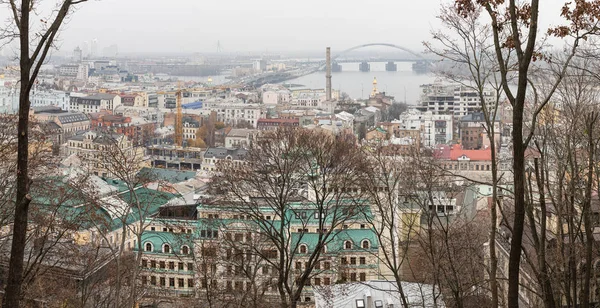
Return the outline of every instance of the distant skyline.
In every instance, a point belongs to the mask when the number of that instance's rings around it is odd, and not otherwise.
[[[419,52],[424,50],[423,41],[431,40],[430,30],[441,28],[437,17],[441,3],[451,3],[447,0],[398,1],[314,0],[297,1],[292,3],[273,0],[258,0],[254,1],[234,0],[208,1],[184,0],[169,1],[159,0],[99,0],[81,4],[63,27],[57,43],[61,54],[68,54],[77,46],[83,48],[83,42],[98,39],[98,52],[111,45],[117,45],[119,53],[125,54],[138,53],[208,53],[216,52],[219,41],[223,53],[237,52],[272,53],[299,51],[318,51],[329,45],[335,51],[366,43],[380,42],[397,44]],[[555,24],[561,21],[558,17],[563,1],[555,0],[545,0],[541,15],[541,24]],[[0,20],[8,20],[8,9],[5,4],[0,10]]]

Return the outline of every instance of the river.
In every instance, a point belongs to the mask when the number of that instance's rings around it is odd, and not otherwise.
[[[370,72],[360,72],[358,69],[358,63],[342,63],[342,72],[336,72],[332,73],[332,85],[333,89],[349,94],[351,98],[357,99],[362,98],[367,98],[370,94],[373,87],[372,83],[374,78],[377,78],[378,86],[378,90],[394,97],[397,102],[406,102],[413,105],[418,101],[421,92],[420,85],[434,82],[436,77],[432,74],[420,74],[412,71],[412,62],[397,62],[397,72],[389,72],[385,71],[385,63],[372,62]],[[320,71],[284,82],[287,84],[298,84],[305,88],[321,89],[325,87],[325,71]]]

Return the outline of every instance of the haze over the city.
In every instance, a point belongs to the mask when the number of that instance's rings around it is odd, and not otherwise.
[[[245,1],[241,0],[205,1],[179,0],[175,1],[114,0],[90,1],[79,7],[64,26],[58,44],[61,51],[68,53],[85,41],[97,39],[100,49],[117,44],[120,54],[174,52],[181,53],[204,52],[216,52],[219,44],[221,52],[254,52],[269,53],[299,51],[321,51],[326,45],[339,50],[366,43],[379,42],[393,43],[418,51],[423,51],[422,42],[430,39],[432,30],[440,27],[437,17],[441,4],[448,2],[439,0],[407,1],[324,1],[312,0],[293,2],[284,2],[272,0]],[[541,25],[555,24],[562,21],[556,17],[564,1],[548,0],[542,6]],[[1,10],[0,20],[9,20],[9,10]]]

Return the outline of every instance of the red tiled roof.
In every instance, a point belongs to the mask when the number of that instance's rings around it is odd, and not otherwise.
[[[438,145],[434,153],[435,157],[439,159],[452,160],[458,160],[459,157],[466,156],[469,160],[474,161],[491,161],[491,149],[489,148],[481,150],[463,150],[459,144],[451,146],[445,145]]]

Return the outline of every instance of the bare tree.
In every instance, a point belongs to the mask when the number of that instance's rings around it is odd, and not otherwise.
[[[305,286],[309,284],[313,275],[313,271],[322,259],[326,245],[341,231],[343,224],[353,221],[359,213],[365,210],[365,205],[360,202],[360,170],[363,166],[360,151],[350,139],[346,139],[342,136],[334,136],[320,131],[281,129],[261,136],[250,148],[243,166],[232,162],[225,162],[219,166],[220,171],[214,177],[214,187],[227,196],[225,203],[231,202],[241,214],[246,215],[256,222],[259,235],[271,247],[253,252],[277,272],[276,283],[281,307],[296,307]],[[310,235],[315,244],[310,250],[300,252],[302,240]],[[304,264],[300,269],[295,263],[300,257]],[[316,233],[309,232],[309,227],[316,229]],[[299,230],[292,230],[293,226]]]
[[[540,4],[539,0],[519,2],[513,0],[506,2],[488,1],[454,0],[459,13],[466,17],[473,12],[481,8],[487,12],[490,19],[494,45],[503,91],[513,108],[512,119],[513,125],[512,138],[513,158],[514,214],[512,224],[508,282],[508,307],[519,307],[519,280],[525,217],[525,190],[526,186],[525,173],[525,150],[529,144],[533,135],[533,129],[528,135],[524,135],[524,117],[527,93],[532,82],[530,70],[542,56],[542,42],[537,38],[540,31],[538,22]],[[581,41],[596,34],[599,11],[596,1],[578,1],[574,3],[566,3],[560,15],[565,18],[568,24],[547,30],[549,34],[563,38],[570,44],[566,51],[566,59],[558,72],[550,91],[544,96],[534,95],[536,109],[533,114],[532,121],[536,121],[537,116],[550,99],[565,73],[570,61],[575,54]],[[516,89],[508,86],[512,75],[516,81]]]
[[[39,32],[32,35],[32,31],[38,30],[31,23],[30,17],[38,3],[32,0],[23,0],[19,3],[15,0],[2,1],[8,6],[12,14],[14,33],[9,33],[10,39],[19,37],[20,61],[20,85],[17,158],[17,177],[16,201],[8,282],[5,291],[6,296],[3,301],[3,307],[20,307],[21,289],[23,281],[23,262],[26,242],[29,207],[32,198],[29,193],[31,182],[28,170],[29,134],[28,136],[30,103],[29,96],[32,87],[64,20],[72,10],[74,6],[87,0],[67,0],[61,1],[54,12],[46,19],[41,20]]]

